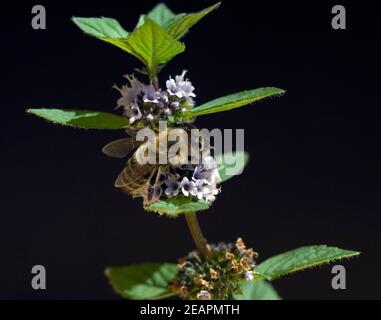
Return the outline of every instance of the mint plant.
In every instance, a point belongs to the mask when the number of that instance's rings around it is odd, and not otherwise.
[[[359,252],[323,245],[306,246],[283,253],[258,263],[258,254],[251,248],[247,247],[240,237],[233,243],[209,244],[202,233],[196,217],[196,212],[208,209],[220,194],[221,184],[233,177],[228,170],[234,162],[241,165],[240,170],[248,163],[249,155],[245,152],[237,151],[217,155],[207,154],[202,163],[173,165],[168,171],[159,166],[146,167],[144,174],[154,181],[134,189],[132,185],[139,179],[133,177],[143,170],[130,160],[114,184],[134,197],[143,197],[143,210],[172,217],[185,216],[196,249],[174,263],[143,263],[120,267],[107,267],[106,274],[111,284],[118,293],[128,299],[158,299],[175,296],[185,299],[207,300],[214,299],[244,299],[248,300],[269,299],[281,299],[269,282],[284,275],[341,259],[357,256]],[[123,130],[132,136],[140,129],[150,128],[160,135],[160,122],[164,121],[171,130],[193,127],[196,117],[239,108],[267,98],[281,95],[286,91],[273,87],[267,87],[239,92],[199,105],[195,104],[196,89],[186,76],[186,71],[165,81],[165,85],[160,86],[159,73],[173,58],[185,50],[185,45],[181,40],[191,27],[220,6],[220,2],[199,12],[174,14],[165,4],[160,3],[148,13],[140,16],[135,28],[130,32],[126,31],[117,20],[110,18],[89,18],[73,17],[73,21],[84,33],[117,47],[137,58],[143,64],[137,71],[140,77],[147,77],[146,82],[140,81],[136,75],[126,75],[127,83],[119,88],[115,86],[121,95],[117,102],[118,113],[72,109],[30,108],[27,112],[57,124],[86,129],[100,129]],[[120,158],[126,156],[131,148],[141,148],[129,140],[123,140],[125,150],[116,148],[122,141],[110,143],[103,148],[104,153]],[[137,157],[135,152],[131,160]]]

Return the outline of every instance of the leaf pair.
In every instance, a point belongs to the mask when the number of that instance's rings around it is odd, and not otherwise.
[[[178,40],[187,33],[190,28],[210,12],[217,8],[220,4],[218,3],[199,12],[187,14],[174,14],[164,3],[158,5],[146,15],[141,16],[135,29],[130,33],[123,28],[117,20],[103,17],[99,18],[91,18],[73,17],[73,22],[85,33],[116,46],[134,56],[143,62],[151,79],[154,79],[163,65],[167,63],[177,55],[185,50],[185,45]]]
[[[27,110],[27,112],[36,115],[54,123],[64,125],[87,129],[122,129],[129,126],[128,118],[104,112],[79,110],[47,109],[49,108],[36,109],[32,108]],[[184,119],[190,118],[202,115],[226,111],[253,103],[270,97],[274,97],[283,94],[285,91],[281,89],[273,87],[266,87],[237,93],[216,99],[192,109],[183,115]]]
[[[178,54],[185,50],[185,45],[169,36],[168,33],[152,20],[146,19],[144,24],[129,34],[127,38],[102,38],[100,39],[114,45],[131,54],[143,62],[150,77],[150,79],[154,79],[157,75],[161,67],[172,59]]]
[[[256,276],[254,282],[241,284],[242,294],[234,297],[237,300],[279,300],[280,298],[273,287],[265,279],[270,281],[293,272],[342,259],[358,256],[359,252],[321,245],[316,245],[302,247],[270,258],[259,264],[256,268]],[[170,283],[176,279],[178,269],[175,264],[165,263],[143,263],[122,267],[114,267],[106,269],[106,274],[115,290],[124,297],[128,299],[158,299],[168,297],[175,294],[170,292],[169,287]]]

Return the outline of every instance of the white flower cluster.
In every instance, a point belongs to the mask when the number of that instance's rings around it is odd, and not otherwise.
[[[133,76],[125,75],[130,83],[119,88],[114,86],[121,94],[121,98],[118,99],[117,104],[118,107],[123,107],[124,111],[124,115],[128,117],[131,125],[138,121],[145,125],[154,121],[165,120],[172,122],[176,121],[177,117],[180,117],[182,113],[188,110],[194,106],[193,98],[195,97],[194,88],[189,80],[185,78],[186,70],[181,75],[177,75],[174,80],[171,78],[166,81],[166,91],[155,87],[152,83],[145,85]]]
[[[180,166],[178,172],[178,176],[168,176],[164,182],[165,185],[164,192],[166,196],[171,197],[181,194],[186,197],[193,196],[200,200],[203,199],[210,203],[216,199],[216,195],[221,191],[216,185],[221,182],[221,179],[217,168],[217,164],[212,156],[206,156],[200,164],[196,165],[188,164]]]

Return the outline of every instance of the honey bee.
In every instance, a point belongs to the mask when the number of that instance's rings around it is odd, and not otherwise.
[[[110,157],[121,158],[127,157],[133,151],[124,168],[118,176],[115,182],[115,187],[122,189],[133,197],[142,197],[144,207],[159,200],[163,192],[163,185],[167,177],[171,177],[174,179],[178,176],[177,169],[190,163],[191,156],[203,150],[203,141],[202,136],[195,137],[191,136],[190,131],[182,128],[176,128],[174,129],[167,129],[155,134],[154,139],[143,141],[136,141],[137,131],[126,130],[129,137],[112,141],[103,147],[102,152]],[[147,162],[142,163],[143,158],[147,159],[147,154],[154,150],[154,158]],[[175,153],[170,151],[176,143],[179,147]],[[165,164],[160,163],[159,159],[166,159]],[[174,142],[171,137],[179,137]]]

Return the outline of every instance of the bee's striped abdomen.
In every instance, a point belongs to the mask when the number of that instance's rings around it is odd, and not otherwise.
[[[156,165],[148,164],[144,164],[142,165],[137,162],[135,155],[133,155],[127,162],[125,167],[118,177],[115,183],[115,186],[125,191],[134,197],[140,197],[147,198],[147,189],[149,185],[150,180],[155,173],[155,169]]]

